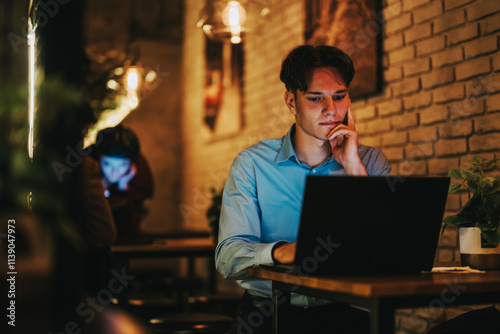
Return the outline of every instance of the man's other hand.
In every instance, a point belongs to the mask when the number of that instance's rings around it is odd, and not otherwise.
[[[292,242],[294,243],[287,243],[280,246],[274,249],[273,256],[274,259],[278,262],[284,264],[292,264],[295,256],[296,248],[296,242]]]

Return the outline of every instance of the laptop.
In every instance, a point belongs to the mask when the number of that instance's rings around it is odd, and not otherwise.
[[[376,177],[321,176],[307,176],[301,214],[296,253],[292,271],[299,274],[309,276],[373,274],[398,274],[417,273],[432,269],[443,217],[450,181],[449,177],[402,177],[398,176]]]

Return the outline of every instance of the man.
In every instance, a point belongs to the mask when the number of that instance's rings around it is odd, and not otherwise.
[[[130,128],[120,125],[113,128],[101,130],[97,136],[103,138],[99,144],[95,144],[96,154],[102,174],[101,181],[104,188],[104,194],[108,201],[112,211],[117,231],[117,241],[121,243],[132,241],[140,237],[140,225],[143,217],[144,201],[153,196],[154,186],[153,177],[148,164],[141,152],[139,140],[136,135]]]
[[[216,251],[216,267],[225,278],[239,280],[240,286],[246,290],[233,324],[230,333],[269,333],[271,326],[270,314],[261,307],[271,296],[271,281],[246,277],[246,268],[257,265],[278,263],[289,264],[294,260],[302,199],[306,175],[388,175],[391,169],[386,158],[379,150],[359,144],[350,105],[348,87],[354,75],[354,67],[348,55],[335,47],[302,45],[292,50],[282,63],[280,78],[287,88],[284,97],[286,105],[295,118],[295,123],[287,134],[280,139],[264,140],[241,152],[233,162],[224,190],[220,221],[219,244]],[[342,304],[336,304],[292,293],[292,306],[291,327],[298,333],[363,333],[367,331],[368,318],[364,312]],[[343,189],[332,191],[332,202]]]

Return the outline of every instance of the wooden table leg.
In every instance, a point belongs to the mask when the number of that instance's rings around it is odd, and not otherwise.
[[[390,333],[394,333],[395,325],[395,309],[391,306],[389,302],[384,301],[377,298],[373,303],[371,310],[370,317],[370,333],[373,334]]]

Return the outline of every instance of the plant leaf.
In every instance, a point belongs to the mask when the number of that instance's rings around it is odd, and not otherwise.
[[[474,223],[469,217],[458,215],[451,215],[447,217],[442,221],[447,225],[462,226],[470,224],[472,227]]]
[[[500,179],[492,179],[494,180],[492,186],[486,194],[493,194],[499,191],[500,191]]]
[[[453,179],[457,179],[462,180],[463,178],[462,174],[460,169],[456,167],[452,167],[451,169],[450,167],[449,174],[448,172],[449,177]]]
[[[487,192],[493,187],[494,183],[494,179],[491,177],[486,177],[481,181],[480,182],[480,189],[482,189],[482,192],[485,193]]]
[[[461,172],[462,173],[464,178],[468,181],[469,180],[473,180],[475,179],[475,175],[474,171],[466,169],[462,169]]]
[[[490,167],[492,165],[496,165],[497,162],[500,161],[500,158],[495,158],[493,159],[492,159],[488,161],[485,162],[485,167]]]
[[[449,189],[449,193],[456,193],[462,186],[462,184],[460,183],[451,183]]]
[[[495,231],[490,231],[481,229],[481,235],[484,240],[491,245],[492,245],[496,247],[500,242],[500,234]]]

